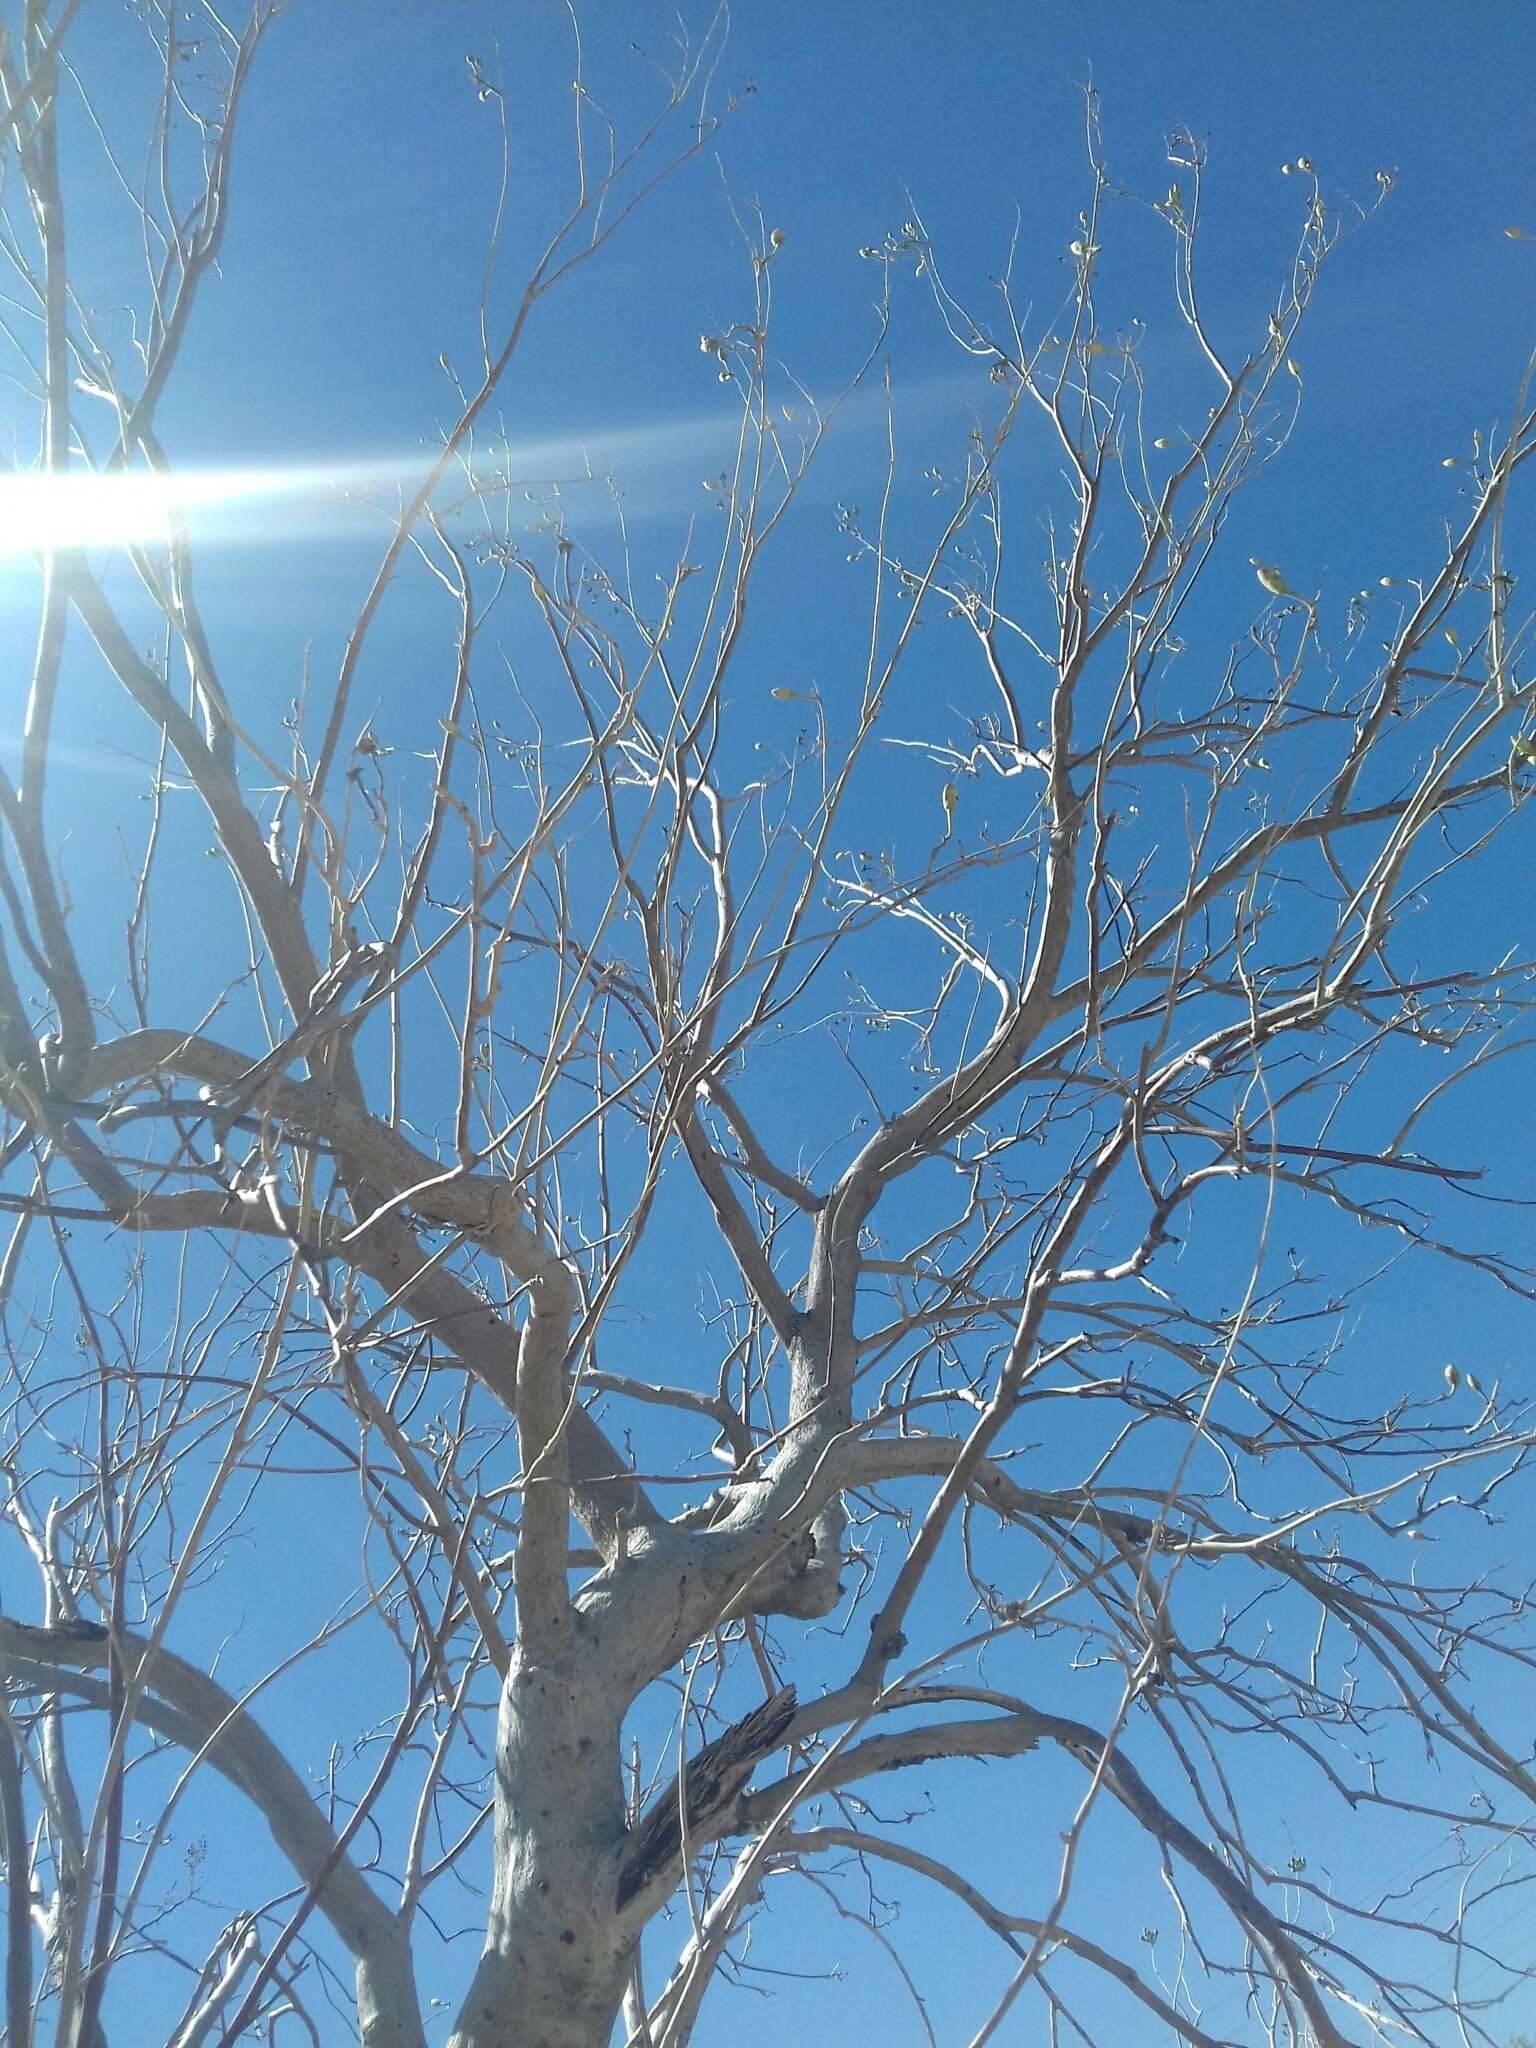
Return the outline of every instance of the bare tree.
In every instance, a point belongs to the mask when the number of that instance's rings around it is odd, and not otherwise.
[[[742,319],[700,346],[708,399],[734,406],[735,451],[671,567],[593,555],[556,498],[532,534],[496,440],[498,391],[525,336],[727,114],[718,21],[677,59],[652,121],[629,135],[577,71],[571,205],[516,290],[488,265],[481,358],[395,510],[334,676],[311,675],[286,718],[238,700],[181,519],[106,559],[59,535],[45,547],[19,775],[5,778],[2,964],[6,1597],[0,1808],[8,1880],[6,2041],[146,2040],[141,2014],[177,1986],[176,2048],[276,2037],[421,2048],[466,1900],[483,1953],[451,2024],[454,2048],[681,2048],[775,1889],[801,1881],[901,1955],[877,1902],[902,1883],[934,1885],[1001,1945],[979,2043],[1030,2008],[1043,2038],[1320,2043],[1492,2039],[1482,2008],[1520,1974],[1489,1933],[1530,1862],[1529,1585],[1507,1530],[1533,1442],[1530,1404],[1473,1358],[1379,1410],[1351,1368],[1378,1290],[1437,1260],[1461,1287],[1533,1297],[1523,1212],[1480,1176],[1502,1150],[1458,1104],[1529,1037],[1528,915],[1506,883],[1529,859],[1530,625],[1508,557],[1536,422],[1528,391],[1456,461],[1443,549],[1377,590],[1340,598],[1262,560],[1218,586],[1233,499],[1283,458],[1303,394],[1294,351],[1324,265],[1370,210],[1333,204],[1303,161],[1295,254],[1245,339],[1208,326],[1198,293],[1204,148],[1176,134],[1167,195],[1138,199],[1103,167],[1094,99],[1065,301],[1033,318],[1009,276],[978,310],[951,286],[919,217],[863,255],[877,304],[858,396],[890,429],[883,497],[827,535],[827,605],[863,607],[865,667],[819,689],[769,668],[753,594],[837,415],[779,361],[771,336],[785,237],[745,207]],[[134,478],[176,495],[160,418],[197,299],[221,256],[240,106],[274,13],[142,7],[162,71],[146,180],[122,175],[148,273],[127,339],[103,320],[65,185],[93,133],[92,43],[75,7],[32,0],[0,46],[11,360],[24,408],[12,487]],[[1392,1893],[1370,1861],[1327,1877],[1247,1818],[1254,1773],[1306,1800],[1417,1824],[1463,1881],[1448,1915]],[[914,508],[885,346],[895,295],[925,300],[975,378],[974,430]],[[71,872],[58,779],[110,681],[142,735],[127,881]],[[957,1867],[901,1809],[913,1767],[936,1799],[979,1758],[1038,1849],[1026,1871]],[[1142,328],[1100,297],[1101,250],[1119,233],[1162,236],[1173,282],[1158,336],[1186,346],[1171,404],[1148,384]],[[403,587],[439,593],[445,657],[436,701],[366,697],[358,675]],[[356,1535],[358,1568],[316,1633],[263,1555],[276,1522]],[[1102,1826],[1177,1917],[1178,1965],[1074,1877]],[[296,1673],[310,1685],[313,1748],[285,1755],[266,1709]],[[1057,474],[1007,522],[1021,450]],[[503,87],[473,58],[469,86],[494,140]],[[181,1813],[222,1815],[173,1874]],[[365,1716],[326,1677],[349,1663],[369,1680]],[[229,1642],[230,1584],[246,1583],[254,1618]]]

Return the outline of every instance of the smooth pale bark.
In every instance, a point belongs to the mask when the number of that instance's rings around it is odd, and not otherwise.
[[[424,2048],[425,2037],[411,1954],[407,1944],[383,1945],[376,1954],[367,1946],[355,1956],[355,1979],[359,2048]]]
[[[619,1862],[626,1840],[626,1818],[619,1772],[621,1700],[603,1681],[598,1663],[580,1647],[535,1666],[516,1654],[504,1688],[499,1718],[495,1830],[495,1876],[485,1949],[451,2037],[450,2048],[606,2048],[623,1999],[636,1932],[633,1916],[621,1916],[617,1904]]]

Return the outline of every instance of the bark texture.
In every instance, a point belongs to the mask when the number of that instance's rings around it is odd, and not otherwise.
[[[617,1907],[618,1868],[628,1834],[618,1767],[620,1705],[581,1644],[568,1655],[536,1665],[517,1655],[505,1683],[499,1719],[495,1827],[495,1879],[485,1949],[451,2041],[451,2048],[606,2048],[620,2006],[636,1935]]]

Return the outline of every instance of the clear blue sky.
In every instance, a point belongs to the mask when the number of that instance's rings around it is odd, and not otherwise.
[[[1307,405],[1288,460],[1242,503],[1226,576],[1246,579],[1249,552],[1282,562],[1301,586],[1347,592],[1425,556],[1451,503],[1440,460],[1508,410],[1536,325],[1536,251],[1503,231],[1536,227],[1532,108],[1536,15],[1527,4],[1173,5],[741,0],[720,81],[757,86],[709,159],[691,166],[644,210],[610,254],[542,313],[504,393],[503,420],[530,478],[614,471],[641,551],[671,562],[729,424],[697,337],[743,315],[747,275],[726,199],[755,200],[787,239],[777,275],[780,351],[819,396],[836,388],[865,346],[874,275],[856,256],[918,208],[954,282],[979,295],[1017,228],[1020,294],[1049,306],[1070,283],[1069,243],[1085,196],[1081,86],[1098,87],[1110,173],[1152,194],[1166,185],[1165,136],[1178,125],[1210,139],[1207,314],[1218,331],[1251,335],[1305,203],[1281,162],[1310,154],[1330,195],[1374,199],[1379,168],[1397,173],[1390,203],[1331,265],[1303,350]],[[567,15],[549,0],[297,0],[262,54],[239,141],[223,276],[207,289],[161,428],[173,461],[190,468],[301,463],[323,473],[411,463],[452,408],[440,352],[471,371],[484,246],[498,174],[496,122],[469,89],[466,52],[505,88],[517,157],[504,263],[509,281],[570,188]],[[318,676],[332,672],[378,547],[365,518],[315,492],[234,532],[211,531],[201,584],[241,701],[281,707],[310,648]],[[758,634],[761,683],[825,681],[852,652],[829,575],[831,503],[879,472],[875,423],[856,413],[808,502]],[[820,1981],[765,1978],[775,1997],[722,2000],[700,2042],[920,2038],[893,1975],[866,1948],[857,1956],[856,2003]],[[966,421],[953,353],[915,292],[898,309],[893,354],[906,447],[902,487],[920,504],[923,467],[952,455]],[[371,651],[362,694],[402,738],[437,716],[441,611],[403,595]],[[1008,1872],[1033,1787],[998,1767],[957,1769],[944,1833],[966,1836],[997,1898],[1024,1903]],[[593,88],[623,120],[645,101],[630,41],[661,51],[674,19],[667,5],[593,3],[584,24]],[[978,2005],[953,1963],[959,1922],[912,1888],[900,1923],[942,2041],[961,2038]],[[1387,1311],[1374,1336],[1435,1359],[1466,1338],[1468,1313],[1486,1345],[1529,1344],[1496,1308],[1430,1291]],[[863,1938],[796,1897],[758,1951],[775,1970],[830,1969]],[[1107,245],[1103,273],[1124,308],[1171,328],[1166,274],[1135,237]],[[97,27],[111,122],[131,133],[143,82],[123,9]],[[135,254],[111,241],[104,184],[100,232],[81,220],[73,252],[95,304],[129,289]],[[115,772],[100,754],[82,774],[78,862],[107,856],[117,823],[95,796]],[[333,1732],[306,1698],[280,1695],[269,1717],[321,1766]],[[602,486],[570,492],[572,521],[597,540],[617,530]],[[271,1532],[296,1597],[323,1533]],[[1107,1822],[1087,1874],[1110,1885],[1124,1846]],[[1296,1815],[1298,1833],[1352,1853],[1333,1815]],[[27,617],[30,592],[5,571],[0,617]],[[102,933],[119,928],[120,906],[102,900]],[[1368,1853],[1390,1860],[1390,1840],[1373,1830]],[[1508,1937],[1532,1945],[1536,1911]]]

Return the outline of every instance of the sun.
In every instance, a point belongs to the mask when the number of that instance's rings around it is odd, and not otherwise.
[[[257,478],[232,472],[209,472],[159,477],[139,472],[120,472],[105,476],[77,471],[65,474],[13,473],[0,478],[0,555],[31,554],[66,548],[95,548],[163,542],[173,537],[183,511],[248,495]]]
[[[389,516],[433,468],[431,458],[415,450],[367,457],[351,454],[258,467],[213,467],[153,473],[140,468],[99,474],[82,467],[61,473],[0,469],[0,560],[38,557],[51,551],[164,545],[186,531],[191,539],[223,542],[325,539],[359,534],[363,514]],[[515,479],[506,467],[470,480],[454,473],[450,493],[548,490],[597,482],[582,435],[573,434],[517,445]],[[611,451],[622,438],[632,453],[653,443],[675,449],[679,430],[649,428],[606,437]]]
[[[175,538],[184,524],[217,538],[242,538],[242,513],[286,509],[299,532],[305,519],[344,496],[366,492],[382,482],[399,487],[421,463],[418,457],[403,462],[296,464],[258,468],[213,468],[153,474],[140,470],[99,475],[80,468],[62,474],[11,471],[0,476],[0,557],[33,555],[66,548],[95,549],[162,544]],[[218,516],[215,530],[208,527],[209,514]]]

